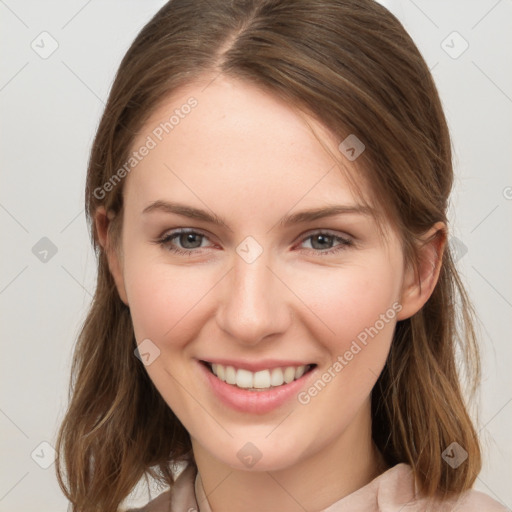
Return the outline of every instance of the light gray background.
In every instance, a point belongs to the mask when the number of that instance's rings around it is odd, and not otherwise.
[[[91,142],[119,61],[139,30],[165,1],[159,0],[70,0],[64,1],[0,0],[0,31],[2,58],[0,67],[1,155],[0,224],[2,228],[0,290],[2,338],[0,408],[1,449],[0,511],[18,512],[66,510],[67,504],[55,480],[52,447],[67,401],[69,366],[74,341],[91,299],[95,282],[95,262],[85,222],[83,206],[85,171]],[[457,179],[450,212],[454,247],[458,248],[460,268],[480,316],[484,366],[479,428],[485,451],[485,466],[475,486],[511,508],[512,502],[510,479],[512,472],[512,351],[511,347],[512,277],[510,266],[512,251],[512,182],[511,165],[512,105],[512,2],[508,0],[394,1],[383,2],[400,18],[424,55],[438,85],[452,133]],[[36,244],[46,236],[58,251],[53,255]],[[41,53],[51,50],[52,37],[59,47],[45,59],[31,48],[31,43]],[[465,40],[470,46],[460,56]]]

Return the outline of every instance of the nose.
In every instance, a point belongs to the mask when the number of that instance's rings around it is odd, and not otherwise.
[[[246,345],[256,345],[268,337],[284,333],[290,326],[292,316],[289,292],[270,266],[269,258],[264,253],[250,264],[235,253],[233,267],[223,280],[220,304],[217,311],[217,323],[222,330],[227,333],[238,343]]]

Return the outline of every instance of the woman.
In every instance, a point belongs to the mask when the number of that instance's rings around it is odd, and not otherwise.
[[[481,465],[477,435],[465,406],[453,352],[460,341],[474,389],[478,379],[478,357],[469,302],[450,255],[446,211],[453,178],[449,133],[433,79],[418,50],[396,18],[372,0],[251,0],[177,0],[167,3],[143,29],[121,63],[91,152],[85,203],[98,258],[98,287],[75,352],[73,394],[58,440],[60,482],[75,511],[115,512],[142,476],[150,475],[171,487],[143,510],[222,512],[329,510],[504,510],[496,501],[471,489]],[[463,320],[461,330],[455,328],[457,299]],[[175,482],[175,465],[186,462],[186,469]]]

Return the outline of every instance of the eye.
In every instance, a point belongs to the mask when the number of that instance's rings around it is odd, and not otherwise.
[[[208,240],[207,236],[200,232],[189,229],[182,229],[165,234],[154,242],[172,252],[179,255],[192,256],[200,249],[209,246],[202,243]],[[331,233],[326,231],[317,231],[302,239],[301,245],[308,242],[310,247],[305,249],[319,255],[330,255],[339,252],[354,244],[352,240]]]
[[[348,238],[346,238],[323,231],[318,231],[312,234],[311,234],[304,238],[302,244],[309,241],[309,245],[314,252],[320,255],[326,255],[337,253],[353,245],[353,241]],[[336,242],[338,244],[333,246]]]
[[[163,237],[159,238],[156,242],[168,250],[174,253],[189,256],[193,255],[196,250],[205,247],[201,244],[207,239],[206,235],[196,231],[182,229],[180,230],[165,234]],[[176,242],[180,244],[182,248],[176,246]]]

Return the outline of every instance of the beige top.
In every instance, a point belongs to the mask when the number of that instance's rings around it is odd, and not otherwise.
[[[457,500],[437,502],[427,509],[425,499],[415,496],[411,466],[402,463],[392,467],[358,490],[346,496],[319,512],[396,512],[400,511],[415,512],[507,512],[507,509],[484,493],[473,490],[462,493]],[[141,509],[132,509],[128,512],[212,512],[204,491],[200,475],[194,466],[189,464],[178,477],[172,491],[166,491]]]

